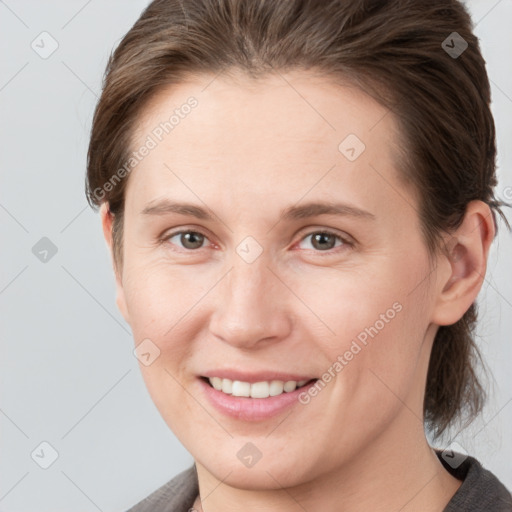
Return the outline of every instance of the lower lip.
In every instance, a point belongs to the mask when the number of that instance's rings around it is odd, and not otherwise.
[[[236,397],[215,389],[202,379],[198,378],[199,382],[207,398],[214,407],[222,413],[231,417],[245,421],[261,421],[277,415],[297,403],[299,395],[315,384],[316,380],[291,392],[285,392],[279,395],[265,398]]]

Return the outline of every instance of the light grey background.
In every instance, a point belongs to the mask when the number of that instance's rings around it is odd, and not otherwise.
[[[108,55],[147,4],[145,0],[56,0],[50,1],[0,0],[0,99],[1,161],[0,206],[1,237],[0,274],[1,341],[0,369],[0,511],[14,512],[124,511],[192,463],[192,459],[164,423],[146,391],[133,351],[132,333],[115,306],[114,281],[98,215],[88,207],[84,193],[85,160],[91,121]],[[512,422],[511,349],[512,309],[511,237],[501,223],[501,232],[492,250],[487,277],[480,298],[480,342],[486,360],[495,377],[494,394],[482,417],[454,441],[482,462],[512,490]],[[512,1],[473,0],[468,2],[492,83],[493,105],[498,134],[499,196],[512,201],[512,64]],[[36,258],[31,249],[43,237],[49,238],[59,251],[45,263]],[[34,39],[41,52],[51,49],[52,40],[40,33],[47,31],[59,46],[46,60],[30,47]],[[58,452],[58,459],[46,470],[37,465],[51,460],[51,449],[40,443],[47,442]]]

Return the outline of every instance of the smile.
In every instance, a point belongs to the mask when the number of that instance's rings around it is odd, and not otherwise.
[[[314,378],[306,380],[279,380],[275,378],[270,380],[262,380],[263,374],[259,378],[249,377],[253,382],[212,376],[203,376],[198,379],[201,391],[212,407],[222,414],[238,420],[251,422],[256,421],[264,421],[284,412],[289,408],[297,405],[300,394],[306,392],[309,387],[314,385],[318,379]],[[231,374],[239,372],[230,371]]]
[[[237,397],[263,398],[267,398],[271,396],[277,396],[286,393],[292,392],[310,382],[306,380],[296,381],[292,380],[288,381],[275,380],[269,381],[263,381],[251,383],[238,380],[232,380],[227,378],[211,377],[207,380],[213,388],[226,394]]]

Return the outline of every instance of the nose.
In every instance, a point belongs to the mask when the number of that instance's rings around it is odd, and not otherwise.
[[[210,330],[212,334],[226,343],[241,349],[250,349],[259,348],[286,338],[289,334],[292,327],[291,302],[292,294],[276,274],[278,273],[268,266],[268,259],[262,255],[255,261],[248,263],[234,253],[231,269],[216,288],[215,305],[210,321]]]

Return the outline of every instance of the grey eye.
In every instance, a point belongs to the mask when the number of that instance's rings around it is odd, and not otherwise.
[[[339,240],[341,242],[337,246],[343,245],[346,242],[338,235],[333,233],[321,231],[317,231],[305,236],[302,240],[301,243],[308,238],[312,239],[310,245],[315,249],[319,251],[326,251],[332,249],[336,246],[336,240]]]
[[[183,231],[174,234],[169,237],[168,240],[169,241],[176,237],[179,237],[179,241],[183,248],[191,250],[197,249],[201,248],[206,238],[205,236],[198,232],[190,231]]]

